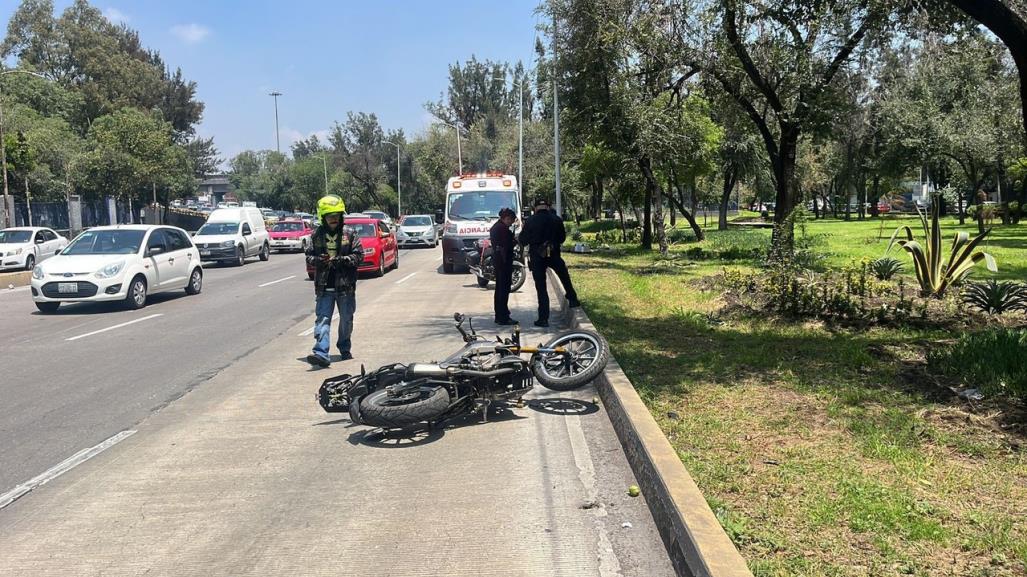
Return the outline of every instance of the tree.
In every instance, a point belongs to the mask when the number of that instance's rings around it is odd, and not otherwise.
[[[219,152],[215,146],[213,141],[213,137],[204,139],[196,137],[186,143],[184,147],[195,177],[200,178],[217,172],[223,162]]]
[[[693,67],[714,78],[742,109],[759,132],[771,164],[776,185],[775,232],[773,239],[776,254],[790,253],[792,246],[791,219],[787,218],[800,201],[795,180],[796,158],[800,138],[826,121],[830,114],[835,78],[849,63],[853,53],[888,29],[894,6],[886,1],[837,0],[821,2],[755,0],[743,4],[735,0],[719,0],[699,3],[703,9],[692,12],[683,7],[681,34],[682,64]]]

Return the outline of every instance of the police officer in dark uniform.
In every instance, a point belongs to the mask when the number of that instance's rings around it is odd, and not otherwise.
[[[492,252],[492,259],[496,280],[496,287],[494,295],[494,303],[495,323],[499,325],[512,325],[516,323],[511,318],[508,302],[511,290],[514,255],[514,235],[510,228],[516,219],[516,214],[511,208],[503,208],[499,213],[499,219],[490,230],[490,237]]]
[[[547,269],[552,268],[560,280],[565,290],[571,308],[580,306],[576,293],[572,285],[566,265],[560,255],[560,247],[566,239],[566,231],[562,218],[551,211],[549,201],[542,196],[535,201],[535,213],[527,219],[519,237],[520,244],[529,246],[529,265],[537,292],[538,306],[538,318],[534,324],[540,327],[549,327],[550,304],[547,289]]]

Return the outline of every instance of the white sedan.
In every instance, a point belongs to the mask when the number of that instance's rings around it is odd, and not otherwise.
[[[0,270],[32,270],[35,265],[53,256],[68,245],[68,239],[58,234],[51,229],[38,227],[19,227],[0,230]]]
[[[149,294],[184,289],[187,294],[194,295],[201,292],[203,273],[199,254],[185,230],[168,226],[144,225],[117,225],[92,228],[82,233],[58,255],[33,269],[31,285],[32,296],[38,309],[45,313],[55,312],[64,302],[123,301],[128,308],[137,309],[145,306]]]

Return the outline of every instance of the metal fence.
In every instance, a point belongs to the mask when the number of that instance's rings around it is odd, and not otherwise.
[[[28,204],[15,202],[14,207],[14,226],[35,226],[46,227],[61,231],[69,231],[72,227],[69,221],[69,211],[67,202],[31,202],[31,221]],[[112,220],[108,203],[96,201],[76,203],[80,206],[81,220],[81,228],[109,225]],[[117,223],[136,223],[140,222],[139,210],[129,210],[128,206],[113,202],[117,217]]]

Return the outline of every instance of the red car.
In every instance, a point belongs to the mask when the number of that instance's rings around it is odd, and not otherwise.
[[[361,242],[364,254],[363,262],[358,268],[358,272],[373,272],[375,276],[384,276],[386,269],[397,269],[399,265],[399,251],[396,239],[388,224],[374,218],[363,216],[345,216],[344,221],[346,226],[354,229]],[[313,279],[315,274],[315,267],[307,265],[308,278]]]
[[[312,233],[312,229],[308,223],[298,219],[281,220],[275,224],[269,229],[270,243],[270,249],[278,251],[305,251],[310,239]]]

